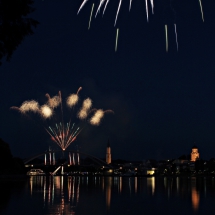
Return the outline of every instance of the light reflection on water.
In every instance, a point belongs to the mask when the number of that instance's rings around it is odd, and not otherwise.
[[[30,214],[43,214],[52,215],[57,214],[61,215],[74,214],[135,214],[140,211],[144,211],[144,214],[159,214],[161,210],[165,210],[165,214],[203,214],[203,208],[208,208],[210,201],[214,206],[215,194],[214,178],[208,178],[204,177],[198,178],[176,178],[134,177],[73,177],[57,176],[53,177],[37,176],[30,176],[26,183],[24,194],[17,199],[18,203],[14,203],[13,192],[8,207],[5,209],[3,214],[14,214],[13,210],[14,205],[18,204],[19,214],[28,214],[23,209],[27,203],[29,208],[33,209]],[[206,214],[215,214],[215,207],[210,205],[211,209]]]

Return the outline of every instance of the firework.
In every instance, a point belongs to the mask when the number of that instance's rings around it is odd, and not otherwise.
[[[90,120],[90,124],[93,125],[98,126],[100,124],[101,120],[104,116],[105,113],[115,113],[111,110],[107,110],[105,111],[101,109],[97,109],[99,110],[96,110],[93,116],[92,116]]]
[[[103,11],[103,15],[104,15],[106,8],[108,4],[109,0],[107,0]]]
[[[106,0],[101,0],[95,15],[95,19],[97,15],[100,10],[101,7],[105,1]]]
[[[72,142],[74,142],[82,130],[83,126],[75,126],[75,123],[71,124],[71,119],[68,123],[64,124],[63,113],[63,108],[61,92],[59,92],[57,96],[52,97],[48,94],[44,95],[47,97],[48,101],[44,105],[40,106],[37,101],[32,100],[23,102],[20,107],[11,107],[11,108],[19,111],[22,113],[27,114],[27,112],[39,113],[44,120],[43,121],[44,124],[46,119],[49,119],[49,124],[53,120],[54,110],[56,107],[55,115],[59,106],[60,106],[61,114],[61,121],[55,124],[55,126],[44,126],[46,131],[50,136],[53,141],[63,150],[65,150],[69,147]],[[103,118],[106,111],[101,110],[92,109],[92,100],[89,98],[87,98],[83,101],[82,106],[77,115],[79,119],[87,119],[92,112],[94,112],[94,116],[90,120],[85,120],[85,123],[90,122],[90,124],[95,125],[99,125],[102,118]],[[79,93],[82,88],[80,87],[76,94],[71,94],[66,100],[66,105],[70,108],[77,104],[79,99]]]
[[[11,107],[11,109],[15,109],[19,111],[24,114],[28,112],[35,112],[33,113],[39,112],[40,107],[39,106],[38,102],[34,100],[30,100],[28,101],[24,101],[20,107],[14,107],[16,106]]]
[[[177,33],[176,24],[174,24],[175,32],[176,43],[177,47],[177,52],[178,50],[178,46]]]
[[[148,23],[148,5],[147,0],[145,0],[146,10],[147,21]]]
[[[130,12],[131,8],[132,0],[130,0],[129,9]]]
[[[166,52],[168,52],[168,34],[167,25],[165,25],[165,29],[166,43]]]
[[[90,16],[88,29],[90,29],[91,21],[93,11],[94,7],[94,3],[93,2],[91,12]]]
[[[114,25],[115,27],[116,24],[119,12],[121,6],[122,0],[119,0],[118,10],[117,11]]]
[[[88,98],[84,100],[82,106],[82,107],[79,112],[78,114],[78,118],[81,119],[86,119],[88,115],[89,111],[92,106],[92,100],[89,98]]]
[[[87,118],[88,114],[86,110],[85,109],[81,109],[78,113],[77,115],[79,119],[83,119],[82,120]]]
[[[47,104],[47,105],[52,108],[55,108],[59,106],[61,102],[61,98],[58,94],[58,96],[54,96],[52,99],[48,93],[45,95],[48,99]]]
[[[115,53],[117,50],[118,42],[119,30],[117,27],[116,37],[115,48]]]
[[[80,132],[81,131],[79,127],[77,128],[75,128],[75,124],[72,124],[72,127],[70,123],[68,123],[65,125],[64,125],[61,123],[57,124],[53,127],[49,126],[46,130],[51,137],[52,140],[64,151],[71,143],[75,141],[76,138]]]
[[[92,100],[89,98],[88,98],[83,101],[83,105],[82,108],[86,110],[89,110],[92,106]]]
[[[79,9],[77,13],[77,15],[86,3],[88,0],[84,0]]]
[[[41,116],[45,119],[50,118],[53,114],[53,110],[50,106],[46,105],[42,105],[40,109]]]
[[[199,0],[200,8],[201,10],[202,20],[204,23],[204,17],[202,5],[201,0]]]
[[[71,94],[67,99],[67,104],[69,108],[70,106],[70,108],[77,104],[77,103],[79,99],[78,95],[76,94]]]
[[[67,99],[67,104],[69,108],[70,106],[70,108],[76,105],[77,104],[79,99],[78,94],[82,88],[83,87],[79,87],[79,88],[76,94],[71,94]]]

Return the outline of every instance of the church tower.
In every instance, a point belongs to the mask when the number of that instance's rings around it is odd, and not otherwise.
[[[109,139],[108,140],[106,152],[106,163],[109,164],[111,163],[111,151]]]
[[[198,148],[195,146],[192,147],[191,157],[191,161],[195,161],[194,162],[199,158],[199,155]]]

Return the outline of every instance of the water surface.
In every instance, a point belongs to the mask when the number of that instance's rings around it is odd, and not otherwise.
[[[89,214],[98,215],[109,214],[113,215],[150,214],[190,214],[215,214],[215,179],[211,177],[188,178],[148,177],[87,177],[57,176],[53,177],[49,176],[32,176],[21,182],[7,182],[1,183],[1,204],[0,213],[7,215],[20,214],[25,215],[29,214],[34,215],[52,215],[57,214],[62,215],[73,214],[82,215]]]

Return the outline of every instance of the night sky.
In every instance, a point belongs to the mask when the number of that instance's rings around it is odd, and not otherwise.
[[[215,156],[215,14],[215,0],[202,0],[205,22],[202,21],[200,6],[198,0],[172,0],[171,6],[169,0],[154,0],[155,7],[153,16],[149,0],[149,23],[146,19],[145,0],[133,0],[131,9],[129,13],[129,0],[123,0],[116,27],[114,27],[114,21],[119,1],[110,0],[104,16],[100,12],[95,20],[93,16],[90,31],[88,25],[92,5],[95,1],[94,16],[99,0],[89,0],[78,16],[78,9],[82,2],[81,0],[36,0],[34,6],[36,10],[29,16],[40,22],[33,35],[26,37],[22,43],[17,49],[9,62],[4,61],[0,68],[0,90],[1,94],[0,113],[0,136],[5,142],[9,143],[14,156],[27,157],[47,150],[50,145],[54,146],[43,127],[10,108],[12,106],[20,106],[23,101],[33,99],[44,105],[46,101],[45,93],[55,96],[60,89],[64,100],[71,93],[75,93],[79,87],[83,87],[80,96],[81,100],[90,97],[93,101],[93,106],[97,108],[112,109],[115,114],[107,114],[99,127],[87,125],[70,149],[75,149],[77,145],[80,150],[95,156],[104,157],[108,138],[111,145],[113,159],[143,160],[151,158],[158,159],[176,158],[184,154],[189,154],[193,145],[197,145],[200,153],[200,158],[209,159]],[[169,50],[166,54],[165,33],[165,23],[168,27]],[[175,40],[174,22],[177,26],[179,50],[177,51]],[[119,28],[118,49],[115,53],[116,28]]]

